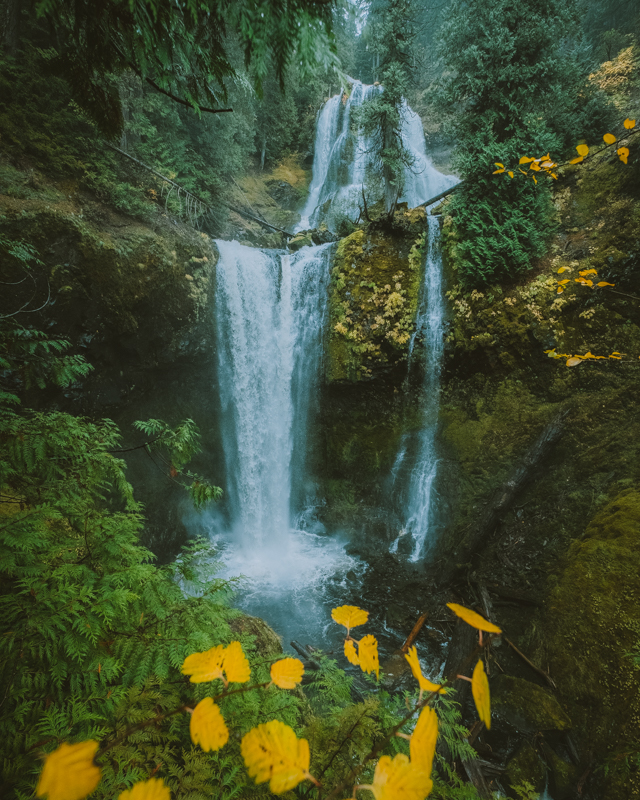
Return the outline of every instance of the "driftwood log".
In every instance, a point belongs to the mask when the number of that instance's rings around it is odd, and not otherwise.
[[[460,575],[466,568],[471,558],[486,546],[504,514],[509,510],[520,493],[527,485],[559,440],[564,429],[564,419],[568,412],[564,411],[557,415],[546,427],[505,481],[495,493],[469,532],[458,544],[448,560],[450,565],[440,573],[438,584],[444,586]]]

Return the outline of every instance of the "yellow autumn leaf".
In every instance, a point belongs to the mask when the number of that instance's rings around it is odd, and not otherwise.
[[[224,746],[227,742],[229,737],[229,732],[220,709],[209,696],[197,704],[191,715],[190,724],[190,735],[193,743],[200,746],[206,752],[217,750]]]
[[[608,356],[609,359],[620,360],[623,354],[621,354],[616,351]]]
[[[368,673],[375,672],[377,680],[379,677],[379,667],[378,646],[376,638],[371,633],[360,640],[358,646],[358,650],[359,664],[363,672]]]
[[[571,159],[569,162],[571,165],[580,163],[585,160],[583,156],[578,156],[578,157]]]
[[[535,184],[537,185],[537,179],[532,175],[531,177]]]
[[[579,271],[579,275],[583,277],[584,277],[591,274],[596,275],[597,275],[597,270],[593,269],[586,269],[588,270],[583,270]]]
[[[624,164],[628,164],[629,149],[626,147],[620,147],[616,151],[620,159]]]
[[[566,362],[566,366],[572,367],[573,366],[579,365],[582,361],[583,360],[579,357],[575,356],[568,358]]]
[[[285,658],[274,663],[271,667],[270,673],[271,681],[280,688],[285,689],[293,689],[297,684],[301,682],[304,671],[304,665],[298,658]]]
[[[170,800],[170,791],[162,779],[156,778],[151,778],[146,781],[135,783],[131,789],[123,791],[119,796],[117,800]]]
[[[495,162],[495,165],[496,167],[504,169],[504,164],[497,162]]]
[[[492,174],[501,174],[505,172],[505,169],[503,168],[501,169],[499,169],[492,172]]]
[[[541,168],[538,163],[534,160],[530,165],[529,169],[535,171],[539,171],[542,169]]]
[[[576,147],[576,151],[577,151],[579,156],[584,157],[588,156],[589,151],[589,147],[585,144],[581,144]]]
[[[519,164],[524,164],[529,163],[534,161],[534,158],[530,157],[526,157],[524,156],[519,159]]]
[[[54,751],[47,756],[36,789],[36,796],[45,797],[49,800],[81,800],[94,791],[101,779],[101,770],[93,761],[99,745],[94,739],[74,744],[63,743]]]
[[[406,755],[398,754],[392,759],[388,756],[382,756],[377,762],[372,785],[365,788],[370,788],[377,800],[423,800],[431,791],[433,785],[429,776],[410,762]]]
[[[571,271],[570,268],[571,267],[564,266],[560,268],[557,271],[558,274],[561,274],[566,271]]]
[[[420,665],[417,653],[417,647],[415,646],[409,648],[408,652],[404,655],[409,664],[414,678],[418,681],[421,691],[434,692],[436,691],[441,694],[446,694],[447,690],[440,685],[433,683],[423,676]]]
[[[635,127],[636,121],[629,118],[626,118],[623,124],[625,128],[630,130],[631,129]]]
[[[344,641],[344,653],[347,659],[351,664],[355,665],[359,665],[359,659],[358,654],[355,647],[354,641],[350,639]]]
[[[545,354],[548,354],[548,357],[552,357],[552,358],[556,357],[556,355],[555,348],[551,349],[549,349],[544,351]]]
[[[615,136],[614,135],[610,133],[606,133],[603,137],[604,142],[609,145],[614,143],[617,141]]]
[[[432,707],[425,706],[422,710],[410,739],[410,758],[413,765],[419,767],[427,776],[431,775],[438,734],[438,716]]]
[[[269,780],[269,789],[275,794],[281,794],[292,789],[309,776],[310,753],[308,741],[304,739],[298,740],[293,729],[284,723],[277,720],[262,724],[251,730],[241,739],[241,753],[250,777],[254,778],[256,783],[263,783]]]
[[[560,281],[558,281],[558,285],[561,286],[563,286],[569,283],[570,281],[570,279],[564,279]]]
[[[598,287],[611,286],[615,286],[615,284],[603,281],[599,282],[597,284]]]
[[[550,176],[555,180],[558,180],[558,175],[556,173],[550,172]]]
[[[181,670],[182,674],[190,675],[190,682],[197,683],[209,682],[219,678],[222,679],[223,675],[222,667],[224,656],[225,647],[221,644],[206,651],[191,654],[184,660]]]
[[[526,174],[528,173],[520,168],[518,168],[520,172],[524,175],[528,175]]]
[[[508,173],[507,173],[512,180],[514,177],[514,175],[513,171],[508,171]]]
[[[475,612],[463,606],[453,603],[448,603],[447,607],[451,609],[455,614],[476,629],[491,633],[501,633],[501,629],[492,623],[488,621]]]
[[[491,726],[490,697],[488,681],[481,658],[477,663],[473,671],[472,678],[472,694],[477,711],[481,721],[485,723],[488,730]]]
[[[243,651],[239,641],[234,641],[225,648],[223,660],[223,668],[228,682],[243,683],[249,681],[251,672],[249,663]]]
[[[331,613],[332,619],[339,624],[344,626],[349,630],[354,627],[360,626],[366,623],[368,619],[368,612],[355,606],[344,605],[333,609]]]
[[[559,294],[564,292],[564,287],[560,286],[559,286],[557,290],[558,295]]]

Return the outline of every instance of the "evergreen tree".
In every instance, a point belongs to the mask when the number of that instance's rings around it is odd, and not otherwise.
[[[441,104],[453,115],[457,144],[454,163],[464,183],[448,204],[455,223],[458,259],[462,278],[471,284],[499,278],[527,269],[535,258],[543,254],[552,226],[551,193],[547,183],[527,180],[497,181],[492,176],[495,162],[514,164],[524,154],[544,155],[549,151],[557,161],[567,146],[583,136],[594,122],[601,126],[606,111],[597,97],[590,97],[584,74],[572,53],[570,35],[578,35],[576,8],[572,0],[495,0],[489,4],[480,0],[453,0],[449,18],[442,28],[440,47],[446,70],[440,95]]]

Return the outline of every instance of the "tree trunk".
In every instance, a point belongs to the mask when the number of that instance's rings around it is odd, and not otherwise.
[[[1,10],[2,38],[4,50],[7,55],[15,56],[17,52],[19,43],[22,0],[3,0],[1,4]]]

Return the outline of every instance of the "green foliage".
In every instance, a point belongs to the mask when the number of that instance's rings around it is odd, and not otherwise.
[[[119,137],[125,122],[114,76],[130,69],[165,94],[193,109],[220,110],[228,100],[228,85],[238,77],[239,68],[233,53],[234,42],[242,50],[259,93],[265,77],[272,68],[282,84],[287,65],[295,59],[303,69],[320,64],[327,65],[335,60],[335,46],[331,38],[332,0],[281,0],[269,3],[230,2],[226,0],[209,0],[203,3],[190,0],[176,4],[139,0],[125,4],[109,0],[98,7],[88,0],[38,0],[35,11],[43,24],[41,36],[46,39],[45,29],[53,33],[48,59],[52,71],[65,76],[75,100],[106,136]]]
[[[441,51],[447,68],[439,98],[441,105],[454,114],[457,138],[456,167],[464,182],[447,206],[455,222],[458,244],[458,265],[465,284],[481,283],[525,271],[544,251],[553,227],[550,187],[541,181],[536,188],[514,180],[510,186],[492,177],[495,162],[516,163],[523,152],[559,153],[580,135],[594,111],[586,84],[586,75],[562,43],[577,29],[573,0],[531,0],[515,5],[509,0],[498,0],[490,4],[474,0],[470,3],[455,0],[441,34]]]

